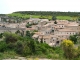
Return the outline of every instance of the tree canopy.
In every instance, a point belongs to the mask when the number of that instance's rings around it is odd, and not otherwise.
[[[68,38],[76,44],[77,42],[77,35],[72,35]]]
[[[56,16],[52,16],[52,20],[56,20],[57,19]]]

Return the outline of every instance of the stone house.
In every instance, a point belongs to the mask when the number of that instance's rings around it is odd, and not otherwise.
[[[76,22],[70,22],[66,20],[57,20],[57,24],[54,24],[54,20],[53,22],[50,21],[45,24],[40,25],[42,24],[38,25],[37,24],[38,31],[42,33],[38,34],[35,34],[34,38],[35,36],[34,40],[36,37],[40,43],[41,42],[49,44],[51,46],[53,46],[60,45],[63,40],[68,39],[69,39],[69,36],[74,35],[78,33],[80,33],[80,27],[78,23]],[[52,31],[53,30],[55,31]],[[52,35],[52,33],[53,33],[53,34]]]
[[[34,31],[36,29],[32,28],[26,28],[26,31]]]
[[[46,35],[51,34],[52,33],[52,29],[50,28],[46,28],[48,29],[42,30],[40,31],[42,32]]]
[[[29,24],[33,24],[33,21],[31,20],[27,20],[27,22],[25,23]]]
[[[0,33],[9,32],[14,33],[19,30],[19,31],[25,35],[26,33],[26,29],[24,28],[14,28],[4,27],[0,27]]]
[[[31,18],[27,20],[27,23],[31,24],[35,23],[34,24],[39,22],[41,19],[35,18]]]
[[[80,21],[77,21],[77,22],[79,25],[80,27]]]
[[[1,16],[0,18],[0,23],[1,21]]]
[[[69,23],[69,21],[67,20],[56,20],[57,22],[57,24],[64,24],[64,25]]]
[[[70,22],[66,25],[69,26],[79,26],[79,23],[75,22]]]
[[[47,19],[41,19],[40,22],[49,22],[49,20]]]
[[[57,36],[53,35],[38,35],[38,38],[37,38],[40,43],[43,42],[41,43],[46,43],[50,45],[51,46],[61,45],[60,44],[61,40],[60,39],[59,40]]]
[[[71,29],[75,31],[76,31],[77,35],[80,31],[80,26],[67,26],[67,28]]]
[[[38,23],[38,25],[42,25],[42,26],[48,23],[46,21],[42,21]]]
[[[66,29],[60,29],[54,32],[54,34],[61,35],[75,35],[76,33],[76,31],[68,28],[64,28]]]

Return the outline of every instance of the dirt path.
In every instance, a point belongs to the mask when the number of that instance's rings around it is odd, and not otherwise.
[[[41,58],[27,58],[23,57],[19,57],[16,59],[10,59],[12,58],[8,59],[2,59],[5,60],[60,60],[58,59],[53,59]]]

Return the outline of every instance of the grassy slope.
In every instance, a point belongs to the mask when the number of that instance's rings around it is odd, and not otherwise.
[[[14,56],[19,56],[18,53],[17,55],[15,51],[6,51],[2,53],[0,51],[0,60],[9,58],[13,58],[12,59],[16,57]]]
[[[74,17],[66,16],[57,16],[57,19],[62,20],[75,20],[79,17]]]
[[[75,20],[79,17],[75,17],[65,16],[56,16],[58,20]],[[25,14],[25,15],[18,13],[11,13],[13,14],[8,14],[8,16],[15,16],[25,18],[30,18],[30,15]],[[51,20],[52,18],[52,16],[48,15],[43,16],[39,15],[31,15],[32,18],[42,18],[40,17]]]

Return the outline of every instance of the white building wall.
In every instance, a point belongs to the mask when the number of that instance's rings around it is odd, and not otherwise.
[[[1,16],[0,18],[0,23],[1,21]]]

